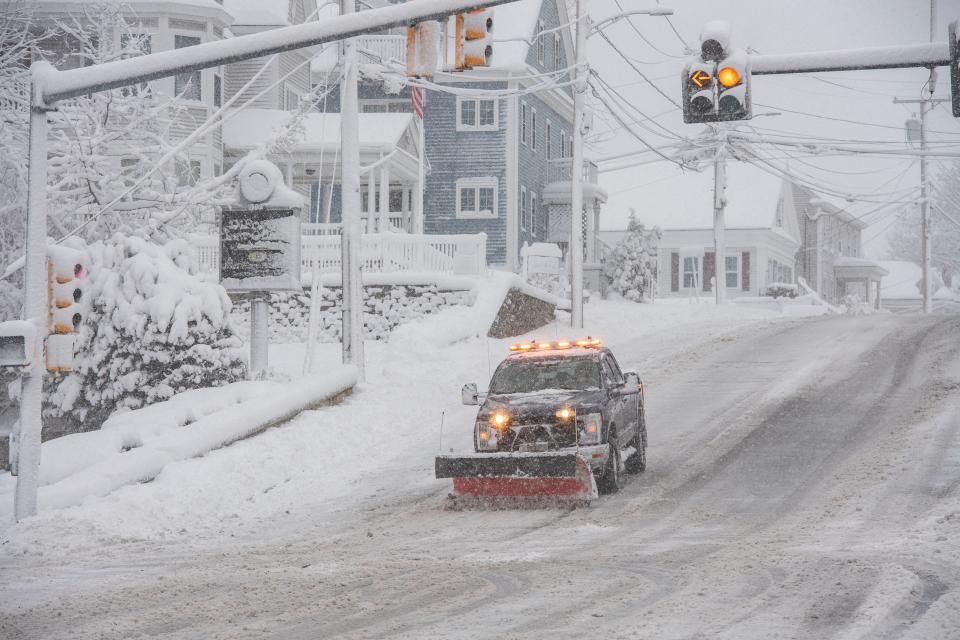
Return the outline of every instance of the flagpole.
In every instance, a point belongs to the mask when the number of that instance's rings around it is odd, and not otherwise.
[[[413,227],[413,233],[418,234],[424,234],[424,202],[425,180],[425,131],[424,96],[423,89],[415,86],[414,91],[419,91],[419,113],[417,113],[419,124],[419,144],[418,185],[416,215]]]

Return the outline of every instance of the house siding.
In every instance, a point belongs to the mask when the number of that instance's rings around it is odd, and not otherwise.
[[[544,211],[542,193],[543,187],[550,183],[549,168],[550,164],[546,156],[546,121],[551,120],[551,143],[553,158],[559,158],[561,129],[566,140],[571,140],[572,122],[563,117],[538,96],[531,94],[520,99],[527,104],[528,139],[526,144],[519,143],[519,156],[518,173],[519,185],[527,189],[527,193],[536,193],[540,209],[533,229],[520,230],[520,246],[525,242],[545,241],[547,234],[547,230],[544,225]],[[531,129],[531,109],[536,111],[536,129]],[[531,143],[534,136],[536,140],[536,149]]]
[[[533,45],[529,48],[526,60],[527,64],[542,72],[549,72],[558,69],[565,69],[568,65],[566,47],[561,44],[559,64],[556,58],[554,42],[555,38],[562,38],[563,31],[557,31],[544,35],[546,41],[544,63],[539,63],[538,46],[538,40],[534,40]],[[556,2],[549,0],[545,0],[542,4],[539,19],[543,21],[545,31],[560,26],[560,17]],[[567,87],[562,90],[572,97],[572,87]]]
[[[241,90],[248,81],[256,75],[265,64],[269,64],[269,68],[243,93],[240,100],[245,101],[265,90],[277,81],[279,77],[277,61],[270,62],[268,57],[264,57],[230,64],[225,67],[224,90],[224,102],[228,101]],[[278,89],[274,88],[251,102],[248,106],[255,108],[279,108]]]
[[[426,179],[426,197],[424,203],[425,232],[429,234],[469,234],[483,232],[487,234],[487,261],[492,264],[506,263],[506,248],[507,184],[506,163],[507,108],[504,100],[500,100],[498,111],[499,128],[495,131],[468,132],[456,130],[457,107],[455,96],[441,92],[429,92],[425,107],[427,156],[432,170]],[[497,219],[457,219],[456,214],[456,192],[458,179],[473,177],[495,177],[498,189]],[[505,82],[463,84],[474,89],[502,90],[507,87]]]

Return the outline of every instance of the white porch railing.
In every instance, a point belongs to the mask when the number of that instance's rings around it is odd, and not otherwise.
[[[361,238],[361,256],[362,270],[367,273],[388,273],[408,271],[466,275],[480,275],[486,272],[486,234],[428,235],[417,235],[401,233],[363,234]],[[304,225],[305,232],[301,239],[301,268],[303,272],[312,272],[316,266],[322,274],[341,273],[341,236],[332,227],[340,225]],[[188,239],[197,248],[201,270],[219,274],[219,238],[214,235],[193,234]]]
[[[358,51],[362,62],[385,63],[392,59],[404,64],[406,60],[406,36],[400,35],[372,35],[357,37],[357,43]]]

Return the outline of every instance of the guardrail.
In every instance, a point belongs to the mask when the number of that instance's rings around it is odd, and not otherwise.
[[[486,234],[420,235],[400,233],[362,234],[361,239],[361,269],[368,273],[385,273],[409,271],[465,275],[480,275],[486,272]],[[305,225],[310,234],[301,235],[301,270],[311,274],[315,268],[322,274],[341,272],[341,237],[333,225]],[[191,234],[189,241],[197,249],[201,270],[219,276],[219,237],[214,235]]]

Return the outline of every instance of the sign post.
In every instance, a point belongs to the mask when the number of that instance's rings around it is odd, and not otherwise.
[[[268,161],[260,160],[248,164],[240,174],[237,204],[222,211],[220,230],[220,271],[222,284],[230,294],[250,299],[250,357],[248,379],[264,379],[268,369],[268,318],[270,291],[303,291],[300,279],[300,212],[304,205],[302,198],[284,185],[280,169]]]

